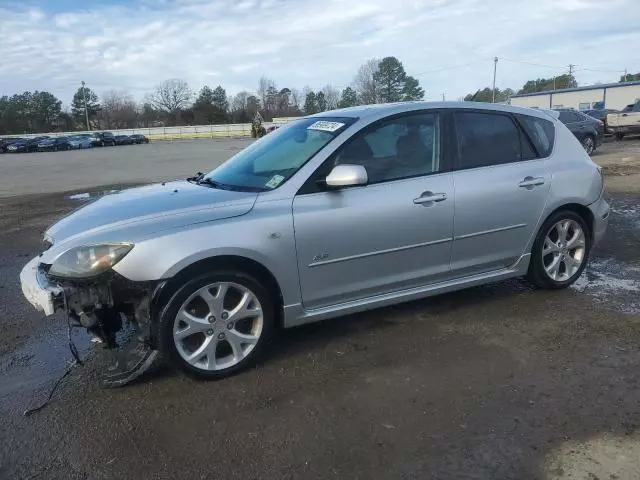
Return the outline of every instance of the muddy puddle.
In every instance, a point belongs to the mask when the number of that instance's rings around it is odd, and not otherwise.
[[[62,328],[47,333],[43,336],[32,340],[17,350],[0,357],[0,375],[3,379],[0,383],[0,409],[15,409],[21,412],[30,407],[39,403],[45,399],[57,378],[62,375],[71,363],[73,359],[69,349],[66,328]],[[72,329],[72,339],[76,346],[81,358],[85,358],[91,345],[89,337],[83,329]]]

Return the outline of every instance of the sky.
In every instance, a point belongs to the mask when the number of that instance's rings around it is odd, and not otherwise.
[[[126,91],[139,101],[162,80],[174,78],[186,80],[195,92],[205,85],[222,85],[230,95],[242,90],[255,91],[261,75],[274,79],[278,88],[320,88],[328,83],[340,88],[350,85],[359,66],[371,58],[395,56],[402,61],[408,74],[418,78],[429,100],[454,100],[492,83],[494,56],[498,57],[496,87],[519,89],[527,80],[567,73],[571,63],[580,85],[616,82],[626,69],[632,74],[640,71],[640,0],[224,0],[0,0],[0,96],[28,90],[48,90],[68,104],[82,80],[99,95],[111,90]]]

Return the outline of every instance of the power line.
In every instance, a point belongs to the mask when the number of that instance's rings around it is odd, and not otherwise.
[[[503,57],[499,57],[500,60],[504,60],[504,61],[516,63],[529,65],[542,67],[549,68],[560,69],[564,69],[567,67],[565,66],[550,65],[524,61],[516,60]]]

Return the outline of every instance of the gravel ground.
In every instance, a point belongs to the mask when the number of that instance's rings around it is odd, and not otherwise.
[[[0,398],[0,478],[246,478],[275,479],[300,478],[621,479],[640,479],[640,413],[637,408],[640,401],[640,184],[637,173],[620,171],[607,177],[613,211],[606,239],[595,251],[587,271],[571,289],[554,292],[533,290],[525,281],[512,280],[285,331],[262,366],[220,382],[198,382],[163,368],[130,386],[116,390],[101,390],[96,377],[107,361],[105,351],[91,345],[80,331],[74,337],[86,362],[66,377],[49,407],[25,419],[20,413],[42,400],[69,360],[64,320],[59,316],[44,320],[23,300],[17,280],[20,267],[40,250],[41,231],[57,217],[80,205],[63,192],[13,196],[0,200]],[[125,147],[87,152],[102,155],[164,147],[162,168],[145,165],[148,159],[114,172],[96,190],[110,190],[114,183],[186,176],[199,168],[193,160],[179,172],[167,159],[180,151],[217,145],[220,162],[228,146],[217,141],[198,141],[186,147],[175,144]],[[88,188],[94,179],[77,180],[54,174],[42,192]],[[604,163],[615,147],[625,159],[632,142],[617,142],[593,158]],[[0,176],[0,192],[22,191],[19,177]],[[0,161],[29,161],[30,155],[2,156]],[[83,172],[96,172],[89,163]],[[144,168],[154,172],[144,179]]]

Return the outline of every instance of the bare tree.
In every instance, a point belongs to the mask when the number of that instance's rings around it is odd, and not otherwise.
[[[292,88],[290,91],[290,97],[292,106],[299,111],[302,107],[303,102],[304,104],[304,97],[301,93],[297,88]]]
[[[188,105],[191,100],[193,95],[191,90],[186,81],[178,79],[172,79],[164,81],[155,87],[153,91],[147,96],[147,101],[159,110],[163,110],[170,114],[174,114],[180,109]]]
[[[354,79],[353,83],[360,99],[360,102],[364,104],[373,104],[379,102],[379,87],[375,77],[379,69],[380,60],[375,58],[367,61],[365,64],[361,65]]]
[[[336,109],[340,98],[340,91],[331,85],[328,84],[323,87],[322,91],[325,97],[327,110],[331,110]]]
[[[138,119],[138,111],[137,106],[131,95],[124,91],[111,90],[102,95],[102,108],[99,114],[99,120],[103,128],[136,128]]]
[[[242,123],[249,122],[252,118],[248,111],[248,100],[251,95],[246,91],[239,92],[229,101],[229,105],[232,121],[238,123]]]
[[[259,84],[257,93],[262,105],[262,109],[267,109],[267,105],[269,98],[269,93],[276,89],[274,80],[264,76],[259,79]]]

